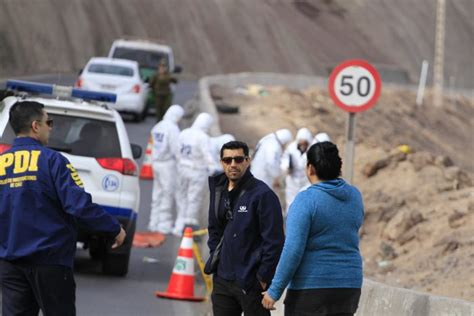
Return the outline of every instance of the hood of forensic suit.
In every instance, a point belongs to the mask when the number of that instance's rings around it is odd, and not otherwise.
[[[331,142],[331,140],[328,134],[326,133],[319,133],[315,135],[313,142],[314,143],[327,142],[325,141]]]
[[[211,140],[211,142],[215,147],[219,152],[223,145],[231,141],[235,141],[235,137],[233,135],[229,134],[224,134],[216,137],[212,137]]]
[[[195,120],[192,125],[191,128],[201,130],[207,133],[210,129],[211,126],[213,122],[214,121],[212,116],[210,114],[206,113],[200,113]]]
[[[313,137],[309,129],[307,128],[300,128],[297,133],[296,137],[296,141],[298,142],[302,140],[307,141],[309,145],[311,142]]]
[[[275,134],[280,144],[284,145],[292,141],[293,139],[293,137],[291,131],[287,129],[280,129],[276,131]]]
[[[170,106],[163,118],[164,120],[174,122],[172,123],[177,123],[180,121],[184,114],[184,109],[179,105],[175,104],[175,105]]]

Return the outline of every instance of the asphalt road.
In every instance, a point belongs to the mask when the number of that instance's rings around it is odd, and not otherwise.
[[[209,315],[210,306],[209,302],[190,302],[155,298],[155,291],[165,291],[173,268],[181,239],[170,235],[161,247],[153,249],[143,249],[133,248],[132,251],[129,272],[126,277],[110,277],[100,274],[100,264],[89,260],[88,251],[78,250],[75,263],[75,274],[77,286],[77,314],[90,316],[125,315],[161,315],[165,316],[178,315]],[[145,150],[150,130],[155,123],[154,116],[148,116],[144,122],[136,123],[124,117],[130,141],[139,145]],[[152,181],[140,181],[141,196],[137,227],[137,231],[145,230],[149,218],[152,186]],[[183,81],[178,84],[174,102],[182,105],[195,94],[197,87],[197,81]],[[68,85],[73,84],[76,76],[72,75],[40,75],[20,79]],[[205,293],[205,289],[199,273],[196,277],[195,295],[202,297]],[[158,261],[154,263],[145,262],[144,258],[152,258]],[[0,82],[0,87],[4,86],[4,82]]]

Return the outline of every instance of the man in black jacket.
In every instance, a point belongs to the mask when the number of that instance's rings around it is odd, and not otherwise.
[[[264,182],[253,177],[249,169],[250,164],[248,147],[244,142],[232,141],[223,145],[220,153],[221,163],[225,173],[209,178],[210,196],[209,219],[209,240],[210,256],[205,269],[206,273],[214,275],[213,281],[214,285],[212,294],[213,312],[215,316],[226,316],[241,315],[243,311],[245,316],[254,315],[270,315],[269,311],[264,309],[261,304],[261,293],[268,288],[274,274],[284,243],[284,237],[282,211],[278,198],[275,194]]]

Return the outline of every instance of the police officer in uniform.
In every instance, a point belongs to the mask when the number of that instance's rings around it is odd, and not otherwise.
[[[171,105],[173,98],[173,92],[171,86],[172,83],[177,83],[177,79],[172,76],[169,71],[168,68],[167,60],[163,58],[160,62],[156,74],[152,78],[150,85],[152,89],[155,96],[156,108],[156,112],[157,122],[161,121],[168,109]]]
[[[72,269],[76,246],[77,226],[79,224],[92,231],[101,231],[115,241],[113,248],[120,246],[123,242],[126,234],[117,221],[96,204],[92,203],[90,194],[84,191],[82,182],[73,166],[59,153],[46,147],[53,124],[41,103],[28,101],[18,102],[11,108],[9,122],[17,136],[11,148],[0,155],[0,279],[3,298],[2,303],[3,315],[38,315],[40,308],[44,316],[57,315],[75,315],[75,283]]]

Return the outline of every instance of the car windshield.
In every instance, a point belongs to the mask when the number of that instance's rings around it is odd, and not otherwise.
[[[49,142],[47,146],[52,149],[75,155],[95,158],[106,157],[116,158],[122,156],[117,132],[115,124],[111,122],[71,116],[54,114],[50,113],[48,116],[54,120],[54,126],[51,131]],[[15,136],[9,122],[3,134],[0,138],[0,143],[8,144],[12,144]]]
[[[113,58],[119,58],[133,60],[138,62],[141,67],[151,68],[156,69],[161,59],[165,59],[168,62],[167,54],[154,51],[148,51],[137,49],[128,48],[122,47],[116,47],[113,54]]]
[[[127,67],[123,66],[107,64],[94,63],[89,65],[88,70],[89,73],[107,74],[116,75],[122,76],[133,77],[134,72],[132,68]]]

